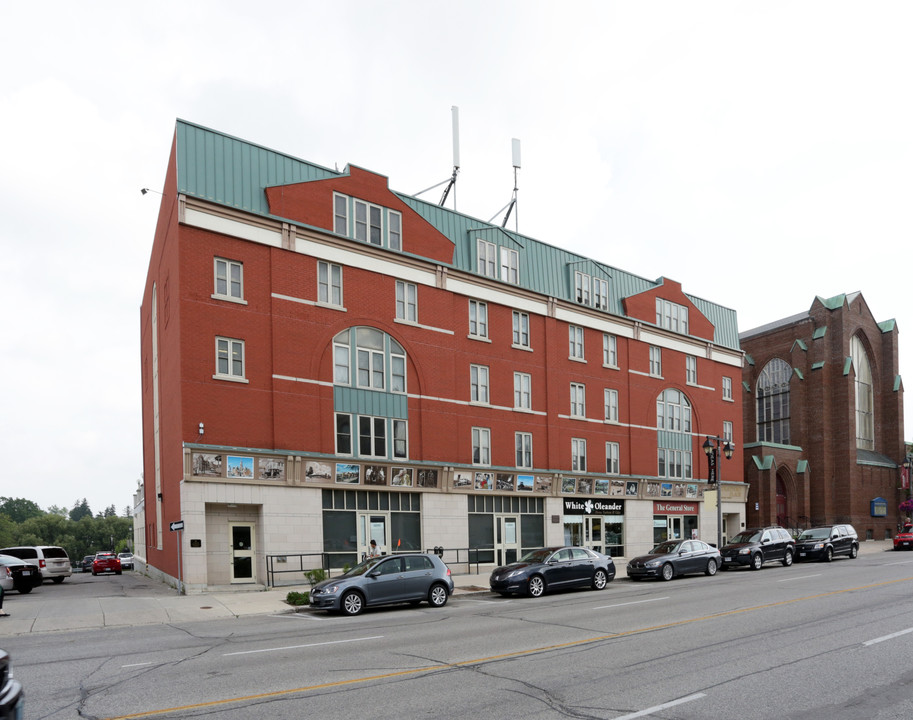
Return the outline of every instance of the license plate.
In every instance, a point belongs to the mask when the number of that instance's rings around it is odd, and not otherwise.
[[[31,571],[27,570],[22,571],[22,573],[23,576],[29,576],[31,575]]]
[[[723,558],[724,562],[733,562],[733,559],[731,558]]]
[[[807,554],[804,552],[800,552],[799,555],[801,557],[803,557]]]

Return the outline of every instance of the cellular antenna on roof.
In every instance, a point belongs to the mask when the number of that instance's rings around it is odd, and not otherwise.
[[[415,197],[446,183],[447,184],[438,206],[444,206],[451,189],[455,188],[458,173],[460,168],[459,147],[459,110],[457,106],[452,106],[451,110],[452,114],[452,131],[453,137],[452,141],[453,151],[453,169],[451,178],[436,184],[415,194]],[[456,209],[456,194],[454,189],[454,209]]]
[[[517,203],[518,184],[517,179],[519,170],[521,166],[521,162],[520,139],[512,138],[512,159],[514,174],[514,186],[511,200],[505,207],[507,211],[502,222],[502,228],[506,227],[509,218]],[[515,212],[515,231],[518,231],[518,216]],[[491,219],[489,222],[493,221],[500,211],[500,209]]]

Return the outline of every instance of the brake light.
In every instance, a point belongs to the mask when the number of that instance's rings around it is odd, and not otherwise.
[[[43,559],[39,559],[39,567],[41,568],[45,568],[46,566],[46,561],[42,558]]]
[[[12,577],[12,573],[10,569],[8,567],[4,566],[3,569],[8,577]]]
[[[450,577],[451,575],[451,571],[449,567],[447,569],[447,576]]]

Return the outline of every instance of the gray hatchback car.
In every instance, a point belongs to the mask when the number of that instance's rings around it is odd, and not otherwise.
[[[455,588],[450,569],[437,555],[424,553],[409,553],[365,559],[341,576],[318,583],[310,592],[310,608],[342,612],[348,615],[358,615],[365,607],[407,602],[415,605],[427,600],[432,607],[443,607]]]

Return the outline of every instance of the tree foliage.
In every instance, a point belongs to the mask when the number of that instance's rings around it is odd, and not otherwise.
[[[91,517],[92,513],[85,497],[81,501],[77,500],[69,514],[70,519],[75,522],[77,522],[84,517]]]
[[[0,497],[0,512],[16,523],[22,523],[30,518],[39,516],[44,513],[37,504],[27,499],[21,498]]]

